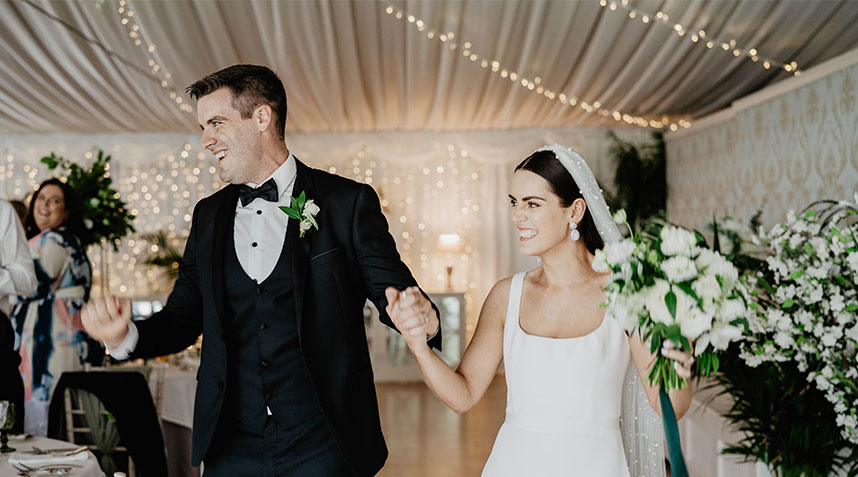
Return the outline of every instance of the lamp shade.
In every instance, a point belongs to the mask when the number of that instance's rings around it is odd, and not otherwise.
[[[461,253],[464,245],[462,238],[457,234],[451,234],[440,234],[436,246],[436,251],[443,253]]]

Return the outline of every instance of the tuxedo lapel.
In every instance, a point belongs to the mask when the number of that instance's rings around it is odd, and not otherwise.
[[[226,309],[226,290],[224,276],[224,265],[225,245],[230,242],[227,234],[234,234],[235,213],[238,199],[238,186],[228,185],[216,212],[214,226],[211,258],[213,295],[215,304],[215,308],[222,325],[227,316]]]
[[[313,235],[316,231],[312,229],[306,233],[304,237],[299,237],[300,222],[290,217],[287,228],[287,244],[290,255],[295,292],[296,316],[300,341],[304,298],[309,267],[310,246]],[[312,181],[310,175],[310,169],[296,158],[297,172],[292,194],[296,198],[304,191],[307,200],[313,199],[312,190]]]

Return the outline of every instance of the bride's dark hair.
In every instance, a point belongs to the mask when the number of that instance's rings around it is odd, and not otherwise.
[[[583,198],[579,187],[570,174],[557,158],[553,151],[543,150],[534,153],[525,159],[515,168],[515,172],[522,170],[533,172],[547,181],[551,190],[559,199],[561,207],[568,207],[578,198]],[[591,254],[604,247],[604,243],[593,220],[588,204],[583,218],[579,225],[579,229],[583,242]]]

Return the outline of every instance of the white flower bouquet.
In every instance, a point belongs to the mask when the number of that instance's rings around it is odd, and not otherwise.
[[[858,212],[855,203],[822,201],[811,205],[802,214],[789,213],[785,224],[778,224],[767,233],[761,233],[757,239],[771,248],[772,255],[767,258],[765,268],[756,276],[755,311],[749,320],[750,334],[741,345],[740,356],[748,366],[754,367],[771,362],[793,362],[809,383],[822,392],[833,407],[842,436],[854,445],[858,443],[858,338]],[[853,199],[858,203],[858,193]]]
[[[651,342],[651,352],[658,354],[648,378],[651,385],[660,385],[667,391],[684,388],[687,384],[676,373],[671,361],[661,355],[662,344],[669,339],[675,348],[689,351],[694,340],[695,367],[691,369],[697,376],[707,376],[717,371],[719,365],[718,354],[732,342],[741,338],[747,325],[749,293],[740,281],[737,269],[721,255],[706,248],[704,237],[688,230],[658,221],[645,224],[640,234],[616,243],[606,244],[605,248],[597,251],[593,264],[594,271],[611,273],[606,290],[607,310],[629,333],[634,333]],[[613,217],[616,223],[627,223],[621,210]]]

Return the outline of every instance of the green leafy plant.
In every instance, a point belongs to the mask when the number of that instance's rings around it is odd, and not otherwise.
[[[178,277],[180,267],[182,259],[182,254],[180,250],[171,243],[167,233],[163,231],[154,233],[141,235],[140,238],[150,244],[145,255],[141,261],[142,264],[158,269],[161,273],[159,285],[164,289],[170,289]]]
[[[794,362],[768,363],[755,367],[747,366],[739,356],[738,346],[733,345],[725,352],[714,385],[722,388],[721,393],[729,395],[734,403],[724,416],[743,436],[742,440],[723,449],[721,453],[742,456],[748,461],[759,460],[774,470],[775,475],[783,477],[821,477],[833,475],[842,468],[851,476],[858,475],[858,453],[841,434],[840,430],[835,424],[836,414],[824,394],[806,380],[806,373],[800,372]]]
[[[623,140],[612,132],[609,136],[613,142],[610,151],[615,160],[616,168],[614,183],[616,192],[611,198],[611,210],[625,209],[630,226],[637,228],[641,220],[657,215],[666,209],[667,192],[665,144],[661,133],[653,133],[651,142],[638,144]]]
[[[96,159],[88,169],[77,163],[52,153],[40,160],[51,170],[59,168],[65,171],[67,184],[76,191],[83,204],[84,222],[91,236],[81,238],[84,247],[103,241],[112,244],[114,251],[118,251],[119,240],[135,230],[133,223],[135,216],[128,211],[118,192],[111,187],[112,180],[108,172],[111,156],[99,150]]]
[[[788,477],[833,475],[840,472],[853,476],[858,475],[858,448],[848,427],[841,424],[849,421],[850,403],[841,400],[833,383],[845,384],[844,390],[855,389],[848,376],[855,364],[845,364],[847,371],[827,379],[821,370],[825,360],[817,360],[814,354],[826,347],[812,341],[820,339],[810,329],[836,333],[837,324],[848,330],[847,322],[854,321],[854,309],[832,322],[820,306],[814,305],[807,311],[800,305],[807,283],[795,283],[807,273],[817,275],[812,280],[813,288],[828,283],[828,278],[813,271],[823,261],[828,262],[824,268],[835,274],[849,274],[846,257],[855,252],[855,233],[844,233],[841,227],[854,228],[843,216],[854,215],[854,205],[823,201],[809,206],[801,216],[790,215],[787,225],[777,225],[767,234],[761,232],[752,242],[731,240],[733,262],[746,277],[754,277],[759,286],[753,293],[758,318],[752,320],[748,338],[727,350],[713,385],[732,398],[731,408],[724,416],[743,436],[741,440],[728,446],[721,452],[763,462],[778,476]],[[855,357],[855,344],[836,343],[832,349],[821,354],[831,357],[841,352]],[[797,290],[790,306],[783,308],[787,298],[778,288],[791,286]],[[816,315],[829,322],[821,328],[801,324]],[[744,238],[747,231],[759,229],[759,213],[744,230],[735,230]],[[835,280],[840,285],[847,284],[845,295],[854,297],[855,281]],[[716,238],[712,248],[719,250],[720,223],[713,221],[712,228]],[[826,298],[842,293],[829,290]],[[799,351],[792,347],[792,343],[799,343]],[[833,407],[832,401],[844,403]]]

